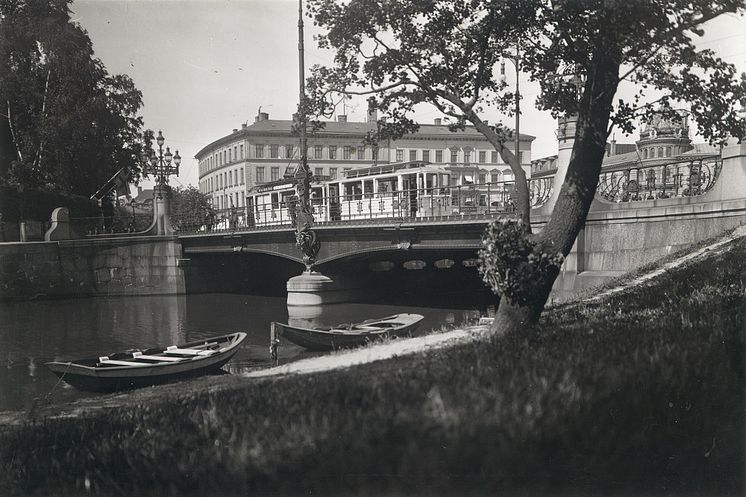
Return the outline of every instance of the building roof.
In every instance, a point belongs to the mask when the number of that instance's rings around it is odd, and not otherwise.
[[[291,134],[294,121],[290,120],[283,120],[268,119],[261,120],[237,130],[210,143],[197,152],[194,157],[198,159],[209,151],[221,145],[233,142],[241,137],[256,136],[287,136]],[[451,138],[485,140],[485,137],[472,126],[468,126],[463,130],[453,132],[449,130],[447,125],[421,124],[417,132],[405,136],[401,139],[432,138]],[[323,128],[311,133],[308,137],[321,136],[360,136],[377,129],[376,122],[326,121]],[[520,141],[533,141],[536,137],[531,135],[520,133]]]

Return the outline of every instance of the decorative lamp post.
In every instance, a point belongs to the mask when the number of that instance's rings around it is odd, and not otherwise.
[[[169,220],[170,212],[170,188],[168,184],[168,177],[171,175],[178,175],[181,158],[177,150],[173,155],[167,145],[164,153],[163,148],[165,139],[160,129],[156,141],[158,148],[158,152],[151,150],[149,156],[143,158],[147,165],[144,169],[144,173],[148,175],[152,174],[155,178],[156,184],[154,188],[154,220],[149,232],[158,235],[167,235],[173,233]]]
[[[306,272],[310,273],[313,269],[320,248],[320,244],[315,232],[311,229],[314,221],[310,198],[310,182],[312,174],[308,165],[307,152],[307,109],[305,91],[303,25],[303,0],[299,0],[298,34],[299,38],[298,48],[299,52],[299,103],[298,122],[300,134],[300,165],[295,174],[297,183],[298,197],[297,213],[295,217],[297,246],[303,251],[303,261],[306,267]]]

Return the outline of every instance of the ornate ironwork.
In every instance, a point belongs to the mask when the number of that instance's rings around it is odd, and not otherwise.
[[[710,190],[715,183],[722,167],[722,161],[718,158],[709,158],[685,162],[636,167],[615,171],[603,172],[600,177],[597,193],[605,199],[615,202],[629,202],[701,195]]]
[[[289,210],[296,229],[296,243],[303,253],[303,259],[307,272],[311,272],[316,261],[320,246],[320,242],[312,229],[314,219],[310,196],[310,184],[313,176],[308,165],[307,156],[307,116],[304,71],[304,45],[302,0],[299,0],[298,34],[299,42],[298,46],[299,54],[299,110],[300,146],[301,160],[295,174],[297,194],[297,205],[293,205]]]

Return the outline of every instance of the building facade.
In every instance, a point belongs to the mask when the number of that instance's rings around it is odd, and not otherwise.
[[[308,134],[308,163],[313,176],[335,178],[340,176],[347,170],[374,165],[417,160],[445,165],[458,172],[468,181],[481,183],[513,180],[512,173],[488,141],[471,126],[462,131],[452,132],[438,119],[432,124],[421,124],[419,131],[397,140],[390,140],[375,147],[365,143],[365,137],[377,129],[376,115],[372,114],[366,122],[350,122],[342,115],[335,121],[326,122],[324,128]],[[293,131],[293,120],[272,120],[267,113],[260,113],[251,125],[245,124],[204,147],[196,154],[199,170],[199,189],[210,197],[215,209],[240,208],[246,206],[246,194],[252,187],[280,179],[295,172],[300,160],[299,139]],[[535,136],[520,134],[520,158],[526,172],[530,176],[531,146]]]

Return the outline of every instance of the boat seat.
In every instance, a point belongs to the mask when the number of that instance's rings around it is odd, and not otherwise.
[[[172,357],[168,356],[150,355],[143,354],[140,352],[136,352],[132,354],[134,359],[138,359],[153,360],[163,362],[177,362],[182,360],[184,358]]]
[[[177,346],[170,346],[162,353],[167,354],[181,354],[179,355],[205,356],[214,354],[217,351],[213,350],[185,349],[178,348]]]
[[[104,364],[118,366],[150,366],[150,364],[141,362],[128,361],[116,360],[109,359],[108,356],[99,357],[99,363]]]

